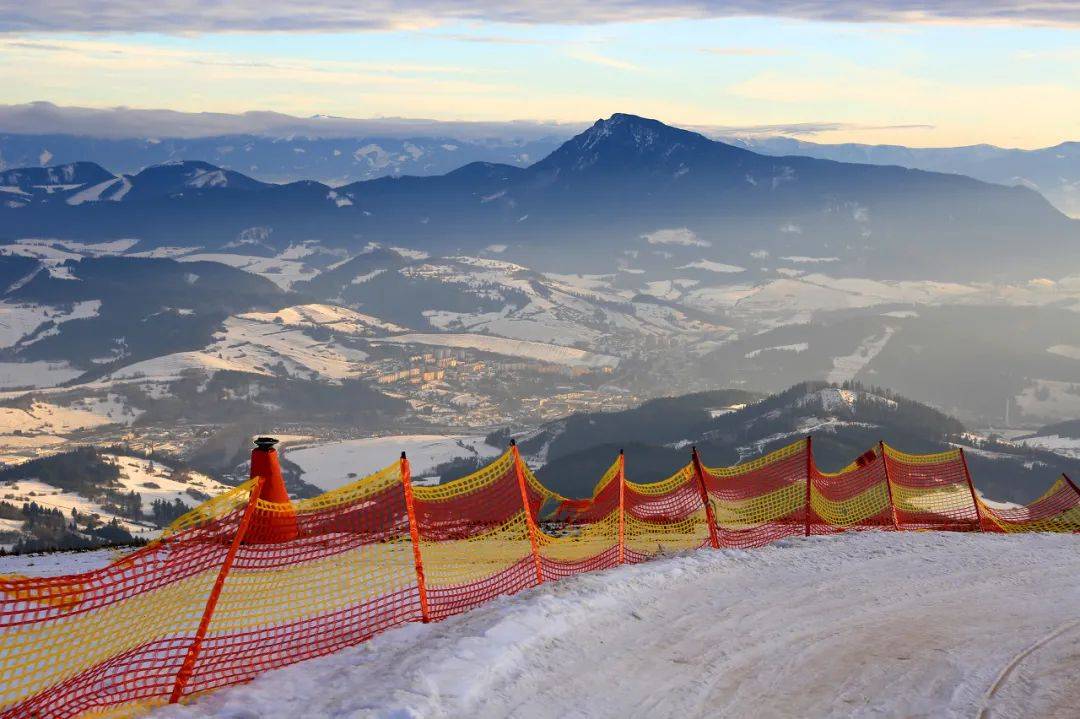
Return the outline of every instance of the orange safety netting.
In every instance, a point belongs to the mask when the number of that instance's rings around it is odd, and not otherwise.
[[[787,536],[806,533],[807,478],[811,463],[809,440],[801,440],[757,459],[730,467],[703,468],[706,487],[715,509],[719,545],[726,547],[751,547],[760,546]]]
[[[884,444],[884,463],[891,487],[898,522],[901,528],[964,531],[978,530],[979,519],[974,490],[969,478],[963,453],[958,449],[935,454],[921,455],[906,454]]]
[[[1006,533],[1027,532],[1071,532],[1080,531],[1080,491],[1068,477],[1062,476],[1043,496],[1027,506],[1010,508],[992,508],[980,499],[979,504],[981,530]]]
[[[814,465],[811,469],[811,487],[807,521],[810,534],[825,534],[857,529],[899,529],[898,518],[893,509],[892,488],[887,475],[884,453],[881,447],[868,451],[837,473],[823,473]]]
[[[1029,507],[994,509],[976,498],[961,450],[931,455],[909,455],[882,444],[837,473],[823,473],[814,465],[811,440],[803,440],[754,460],[730,467],[706,468],[697,457],[665,480],[643,484],[629,480],[625,459],[619,455],[586,500],[572,500],[544,488],[513,448],[473,475],[435,486],[412,485],[406,460],[313,499],[291,503],[260,500],[260,478],[201,505],[178,520],[159,541],[90,573],[52,578],[0,577],[0,717],[34,719],[123,714],[253,678],[260,673],[360,643],[378,632],[408,622],[440,619],[543,582],[705,546],[752,547],[792,535],[831,533],[855,529],[926,529],[1080,532],[1080,492],[1065,476]]]

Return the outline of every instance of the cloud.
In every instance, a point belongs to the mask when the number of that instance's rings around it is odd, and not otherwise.
[[[438,39],[469,43],[486,44],[533,46],[548,46],[558,44],[557,41],[542,39],[518,37],[506,35],[496,35],[457,33],[444,34],[429,34],[432,39]]]
[[[300,117],[277,112],[253,111],[240,113],[208,112],[190,113],[167,109],[140,109],[124,107],[96,108],[62,106],[40,101],[22,104],[0,105],[0,131],[25,134],[78,134],[104,138],[152,137],[194,138],[231,134],[248,134],[276,137],[295,135],[326,138],[441,136],[462,139],[496,139],[506,141],[526,141],[544,138],[568,138],[588,127],[588,122],[547,122],[528,120],[504,121],[452,121],[396,117],[362,119],[330,116]],[[846,131],[933,129],[934,125],[867,125],[833,122],[805,122],[799,123],[728,126],[707,126],[679,125],[719,140],[772,138],[777,136],[802,137]],[[234,63],[203,58],[195,62],[233,67]],[[307,105],[318,105],[318,98],[311,98]]]
[[[42,0],[28,3],[22,0],[0,0],[0,32],[133,32],[204,33],[236,31],[324,31],[418,29],[453,21],[531,24],[591,24],[681,18],[766,16],[835,22],[920,23],[1018,23],[1040,25],[1080,25],[1080,6],[1073,0],[819,0],[673,0],[661,4],[652,0],[597,0],[583,3],[576,0],[505,0],[499,3],[476,0],[318,0],[300,4],[287,0],[236,0],[208,3],[201,0],[97,0]]]
[[[686,129],[692,129],[715,139],[726,140],[733,137],[744,138],[764,138],[780,136],[804,137],[841,132],[861,132],[917,130],[933,130],[936,126],[932,124],[870,124],[821,121],[823,122],[803,122],[721,126],[693,126]]]
[[[721,56],[744,57],[763,57],[788,55],[792,54],[790,51],[767,47],[741,46],[728,46],[724,47],[709,47],[700,49],[703,53]]]
[[[636,71],[640,69],[638,66],[630,62],[588,51],[582,50],[572,50],[567,52],[567,56],[580,61],[612,68],[621,70]]]
[[[453,137],[464,140],[471,139],[533,140],[546,137],[568,137],[585,128],[587,123],[552,123],[536,121],[483,122],[451,121],[391,117],[364,119],[325,116],[300,117],[274,112],[215,113],[211,112],[192,113],[163,109],[61,107],[46,101],[12,105],[0,105],[0,131],[27,134],[76,134],[105,138],[152,137],[194,138],[233,134],[250,134],[275,137],[298,135],[326,138],[385,137],[405,138],[421,136]]]
[[[684,228],[661,229],[642,236],[650,245],[670,245],[692,247],[710,247],[712,243],[701,239],[690,229],[683,227]]]

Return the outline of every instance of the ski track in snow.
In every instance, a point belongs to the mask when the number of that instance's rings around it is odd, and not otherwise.
[[[574,717],[935,717],[1075,717],[1075,696],[1080,687],[1080,630],[1075,625],[1080,584],[1080,544],[1070,535],[1001,535],[866,533],[791,539],[753,550],[698,551],[640,565],[580,576],[496,601],[439,624],[401,626],[357,647],[265,675],[249,684],[208,695],[192,705],[160,708],[154,718],[249,717],[403,718],[512,717],[531,719]]]

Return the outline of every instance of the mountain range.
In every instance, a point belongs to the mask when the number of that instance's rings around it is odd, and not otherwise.
[[[140,251],[169,246],[228,248],[244,242],[276,250],[313,239],[328,247],[358,248],[372,241],[387,241],[435,254],[474,253],[491,246],[503,248],[506,257],[540,269],[562,270],[568,260],[589,271],[618,266],[646,269],[678,262],[713,261],[744,268],[758,266],[765,257],[797,257],[863,276],[952,280],[971,278],[1054,276],[1080,266],[1080,222],[1066,218],[1035,191],[980,182],[963,176],[794,156],[770,157],[633,115],[616,114],[564,143],[546,157],[526,167],[474,162],[442,175],[386,177],[333,187],[312,180],[273,185],[205,162],[186,161],[153,166],[132,175],[115,175],[92,163],[10,170],[0,174],[0,231],[10,238],[47,237],[96,242],[135,237]]]
[[[770,395],[737,390],[720,390],[652,400],[634,408],[615,413],[578,413],[542,426],[518,438],[518,444],[535,465],[543,465],[537,473],[542,482],[569,497],[588,497],[592,492],[589,481],[601,476],[621,448],[627,453],[627,476],[635,481],[653,481],[669,475],[689,459],[690,446],[696,446],[710,466],[728,466],[753,459],[813,434],[816,463],[822,471],[838,471],[881,440],[912,453],[930,453],[966,445],[969,465],[979,491],[996,499],[1027,503],[1039,497],[1062,472],[1077,473],[1078,461],[1041,449],[1000,441],[976,441],[954,417],[888,391],[853,383],[841,387],[813,382],[798,384]],[[499,445],[506,437],[496,432],[488,440]]]
[[[268,111],[237,114],[196,113],[156,110],[72,108],[40,102],[0,107],[0,170],[91,161],[120,174],[135,174],[149,166],[174,161],[202,161],[267,182],[285,183],[308,179],[334,186],[386,176],[443,174],[473,161],[525,166],[545,156],[587,125],[528,122],[450,122],[396,118],[359,120],[328,116],[294,117]],[[1040,192],[1063,213],[1080,218],[1080,142],[1065,142],[1046,148],[1020,149],[983,144],[955,147],[914,147],[857,143],[827,144],[776,134],[763,134],[762,129],[702,126],[694,129],[713,139],[772,156],[797,155],[852,163],[890,165],[962,175],[997,184],[1027,186]]]
[[[524,166],[543,157],[588,125],[582,123],[498,122],[454,122],[400,118],[354,119],[328,116],[296,117],[273,112],[200,113],[122,108],[99,109],[57,106],[46,101],[0,107],[0,169],[92,161],[121,174],[134,174],[148,166],[176,160],[199,160],[248,174],[262,181],[285,183],[309,178],[335,186],[382,176],[442,174],[470,162],[481,161]],[[799,155],[848,162],[891,165],[963,175],[998,184],[1025,185],[1037,190],[1066,214],[1080,217],[1080,144],[1073,141],[1038,149],[1017,149],[984,144],[956,147],[926,148],[858,143],[826,144],[783,135],[784,128],[741,128],[705,126],[694,128],[708,137],[768,155]]]
[[[270,137],[248,134],[237,134],[192,138],[101,138],[64,134],[0,134],[0,169],[67,164],[80,161],[93,161],[121,174],[135,174],[149,166],[177,161],[202,161],[250,175],[262,181],[284,183],[310,178],[333,186],[385,176],[443,174],[472,161],[525,165],[545,156],[566,139],[562,135],[533,138],[465,138],[436,135],[400,137],[378,135],[338,138],[300,136]]]
[[[799,155],[846,162],[896,166],[965,175],[988,182],[1007,185],[1023,185],[1038,191],[1063,212],[1074,217],[1080,217],[1080,142],[1068,141],[1047,148],[1029,149],[1004,148],[985,144],[957,147],[935,148],[915,148],[896,145],[875,145],[855,143],[831,144],[816,143],[785,137],[763,137],[759,138],[730,138],[729,142],[767,155]]]

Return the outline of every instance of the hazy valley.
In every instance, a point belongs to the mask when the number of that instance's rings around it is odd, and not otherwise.
[[[489,458],[516,432],[543,477],[578,477],[567,492],[589,493],[581,483],[624,443],[635,471],[654,479],[682,463],[692,442],[720,463],[732,463],[811,432],[820,437],[822,465],[838,468],[881,439],[917,452],[956,443],[968,447],[980,486],[993,499],[1028,502],[1061,470],[1079,473],[1080,437],[1068,421],[1080,416],[1080,228],[1033,190],[916,170],[759,154],[634,116],[616,114],[540,156],[448,168],[436,161],[423,176],[388,176],[422,169],[410,164],[371,167],[362,180],[336,186],[307,180],[278,185],[195,158],[137,169],[88,163],[8,169],[0,174],[0,403],[0,456],[14,467],[84,446],[108,448],[105,464],[144,462],[149,451],[160,463],[74,488],[1,478],[9,532],[24,519],[20,502],[99,515],[134,536],[174,516],[152,500],[195,504],[209,482],[234,483],[243,477],[247,441],[254,432],[282,435],[291,490],[307,494],[345,482],[350,471],[328,476],[328,457],[371,469],[388,464],[405,445],[429,454],[417,471],[435,482]],[[652,414],[650,399],[685,396],[672,401],[678,420]],[[89,540],[99,528],[76,523],[65,531]],[[343,172],[319,160],[320,178]]]

